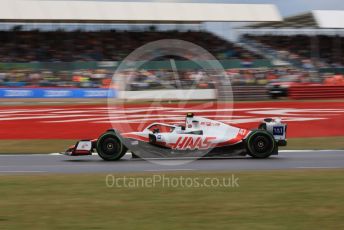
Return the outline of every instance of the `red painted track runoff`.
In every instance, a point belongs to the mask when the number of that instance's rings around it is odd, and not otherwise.
[[[118,105],[109,107],[105,104],[101,105],[66,105],[44,106],[0,106],[0,139],[85,139],[96,138],[103,132],[113,126],[122,131],[139,131],[150,123],[159,121],[174,124],[182,124],[184,117],[187,112],[194,112],[195,115],[202,116],[232,124],[239,127],[248,128],[256,128],[261,120],[266,117],[281,117],[288,125],[288,129],[287,134],[289,138],[295,137],[313,137],[336,136],[344,136],[344,102],[254,102],[236,103],[233,105],[222,103],[164,104],[154,105],[156,104]],[[111,118],[112,123],[109,120],[109,113]]]

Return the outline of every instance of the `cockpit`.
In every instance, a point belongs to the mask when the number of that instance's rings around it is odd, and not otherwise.
[[[192,113],[188,113],[185,120],[185,125],[172,125],[161,123],[154,123],[146,127],[145,130],[150,132],[154,134],[157,133],[171,133],[184,134],[203,135],[203,131],[200,127],[199,125],[199,121],[196,119],[194,119],[194,115]]]
[[[172,133],[176,128],[176,126],[169,125],[160,123],[154,123],[152,124],[145,129],[148,130],[153,133]]]

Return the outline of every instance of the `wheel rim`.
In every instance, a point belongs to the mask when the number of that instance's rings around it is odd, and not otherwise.
[[[264,158],[270,155],[274,151],[275,145],[273,136],[268,133],[261,131],[253,133],[249,138],[248,141],[248,149],[251,155],[255,157]]]
[[[106,138],[101,145],[101,150],[103,154],[110,156],[114,156],[120,153],[121,149],[119,144],[117,140],[113,138]]]
[[[253,146],[256,152],[260,153],[264,153],[268,151],[271,147],[271,143],[269,143],[269,139],[265,136],[258,136],[254,139]]]

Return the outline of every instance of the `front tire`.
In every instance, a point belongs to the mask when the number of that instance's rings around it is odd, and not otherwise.
[[[277,146],[274,137],[268,132],[264,130],[254,130],[248,137],[246,143],[247,151],[250,156],[254,158],[267,158],[271,155],[276,151],[277,151]]]
[[[97,142],[96,147],[98,154],[103,160],[110,161],[114,161],[118,160],[124,156],[127,151],[127,148],[121,143],[120,139],[116,136],[114,132],[107,132],[102,135],[99,138]]]

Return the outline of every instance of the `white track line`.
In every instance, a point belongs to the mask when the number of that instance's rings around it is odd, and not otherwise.
[[[145,170],[143,171],[150,172],[155,172],[170,171],[193,171],[196,169],[156,169],[152,170]]]
[[[332,150],[328,149],[330,150],[279,150],[280,153],[286,153],[303,152],[329,152],[327,151],[336,152],[344,152],[344,150]],[[0,154],[0,158],[2,156],[37,156],[63,156],[63,154],[59,153],[50,153],[46,154]],[[128,152],[124,155],[131,155],[131,152]],[[93,153],[91,154],[95,156],[99,154],[96,153]]]
[[[0,173],[43,173],[48,171],[0,171]]]
[[[329,149],[327,150],[279,150],[280,153],[285,153],[300,152],[326,152],[330,151],[335,152],[344,152],[344,150],[333,150]]]
[[[302,152],[326,152],[330,151],[335,152],[344,152],[344,150],[279,150],[280,153],[285,153]],[[63,155],[60,153],[49,153],[51,154],[47,154],[50,155]],[[124,155],[130,155],[131,153],[132,152],[128,152]],[[92,153],[92,155],[99,155],[96,153]],[[39,155],[37,154],[30,154],[33,155]],[[42,155],[47,155],[45,154],[39,154]],[[25,155],[24,153],[23,155]]]
[[[300,167],[295,167],[298,169],[341,169],[341,167],[329,166],[304,166],[304,167],[302,166]]]

